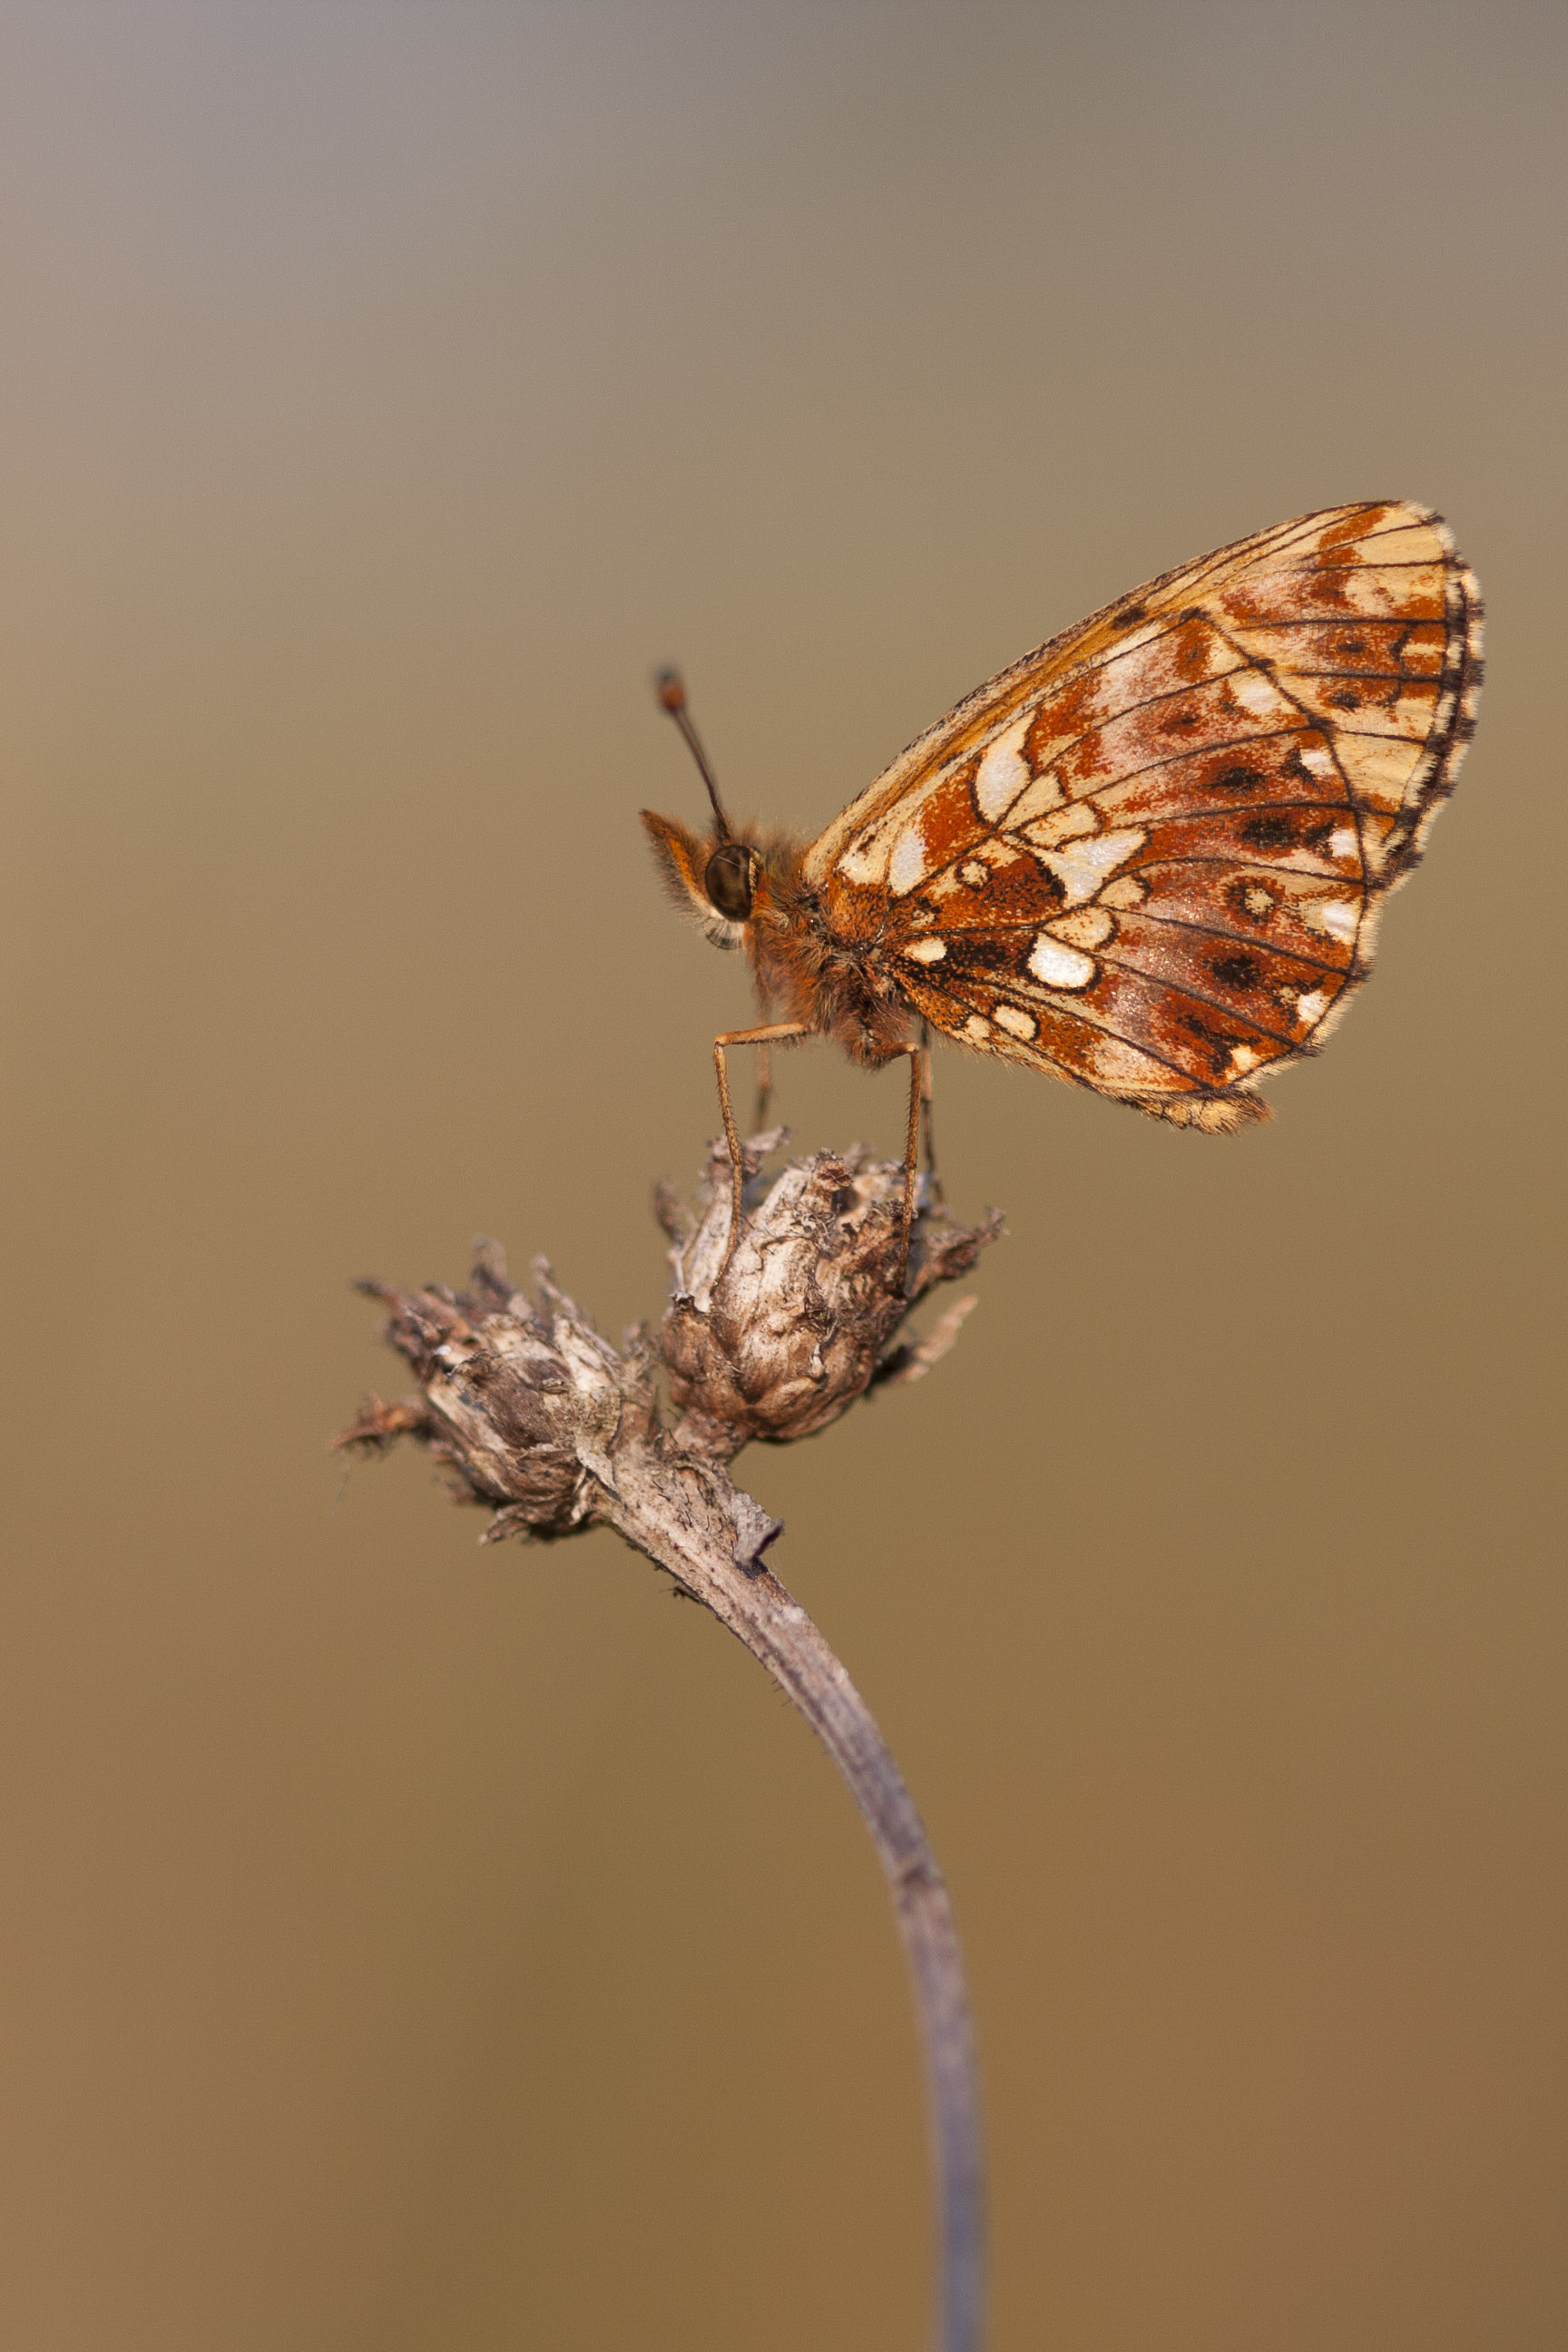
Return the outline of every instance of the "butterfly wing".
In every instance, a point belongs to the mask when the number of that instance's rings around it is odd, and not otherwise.
[[[1316,1047],[1369,969],[1382,902],[1413,866],[1472,732],[1480,673],[1480,599],[1441,519],[1416,506],[1382,502],[1327,510],[1274,528],[1154,581],[1004,670],[920,739],[813,845],[804,869],[835,937],[881,961],[913,1005],[947,1034],[1186,1124],[1223,1129],[1267,1115],[1255,1082]]]

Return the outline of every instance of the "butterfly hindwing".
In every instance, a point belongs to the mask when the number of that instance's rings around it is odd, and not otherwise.
[[[1412,866],[1469,737],[1479,676],[1479,597],[1440,520],[1415,507],[1381,503],[1330,510],[1275,528],[1149,584],[1004,671],[921,739],[814,845],[805,865],[835,934],[890,959],[902,993],[947,1034],[1188,1124],[1222,1129],[1267,1115],[1254,1082],[1315,1046],[1368,969],[1381,902]]]

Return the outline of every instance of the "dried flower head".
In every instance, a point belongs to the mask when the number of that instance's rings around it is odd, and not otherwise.
[[[393,1308],[384,1337],[413,1367],[422,1391],[419,1402],[387,1406],[374,1399],[339,1444],[380,1452],[402,1434],[414,1434],[456,1475],[459,1497],[490,1505],[498,1513],[487,1538],[516,1533],[544,1537],[568,1534],[593,1516],[595,1464],[623,1437],[649,1431],[655,1412],[647,1339],[634,1331],[622,1355],[598,1334],[572,1300],[555,1287],[544,1261],[535,1261],[537,1302],[511,1286],[498,1245],[483,1243],[466,1294],[436,1285],[407,1294],[371,1281],[360,1286]]]
[[[792,1162],[765,1187],[755,1178],[763,1159],[783,1138],[773,1130],[745,1146],[750,1185],[745,1226],[726,1264],[730,1233],[730,1162],[723,1144],[715,1145],[696,1218],[683,1217],[666,1193],[659,1205],[671,1237],[672,1294],[658,1343],[679,1420],[677,1441],[692,1451],[726,1460],[752,1439],[788,1442],[820,1431],[880,1379],[917,1377],[950,1342],[971,1301],[964,1302],[934,1345],[896,1350],[889,1346],[911,1308],[934,1285],[966,1273],[1002,1226],[999,1215],[976,1229],[958,1225],[923,1187],[905,1271],[900,1209],[905,1178],[901,1164],[877,1160],[866,1145]]]
[[[784,1443],[820,1430],[876,1383],[918,1379],[950,1346],[973,1300],[962,1297],[922,1342],[897,1344],[910,1307],[936,1284],[966,1273],[1002,1224],[998,1214],[976,1229],[957,1225],[935,1202],[921,1200],[902,1282],[901,1164],[877,1160],[865,1146],[791,1163],[766,1186],[754,1180],[763,1157],[784,1138],[774,1131],[745,1147],[757,1198],[728,1265],[729,1163],[723,1144],[715,1145],[695,1214],[661,1194],[660,1214],[672,1237],[673,1295],[655,1348],[639,1329],[616,1351],[536,1261],[534,1299],[510,1284],[498,1246],[483,1243],[466,1293],[436,1285],[407,1293],[372,1281],[361,1286],[392,1308],[385,1338],[415,1370],[420,1396],[390,1406],[373,1398],[339,1445],[375,1453],[412,1435],[452,1473],[458,1497],[489,1506],[496,1514],[487,1536],[561,1537],[596,1520],[621,1521],[616,1499],[636,1463],[650,1455],[687,1478],[692,1508],[719,1509],[744,1543],[762,1544],[772,1523],[734,1515],[745,1499],[710,1474],[752,1439]],[[660,1428],[654,1378],[662,1361],[678,1420],[673,1431]]]

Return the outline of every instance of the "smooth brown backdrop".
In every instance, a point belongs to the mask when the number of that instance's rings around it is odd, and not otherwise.
[[[0,10],[5,1364],[3,2341],[16,2352],[890,2351],[921,2342],[928,2252],[921,2124],[902,1979],[876,1868],[828,1766],[737,1646],[611,1540],[482,1551],[416,1456],[344,1478],[324,1448],[366,1387],[400,1385],[350,1276],[460,1277],[476,1232],[551,1257],[610,1330],[660,1300],[650,1179],[693,1173],[715,1121],[706,1040],[746,1012],[745,981],[662,904],[634,813],[699,802],[647,677],[677,655],[734,802],[814,828],[960,692],[1049,631],[1181,558],[1316,504],[1406,495],[1447,511],[1489,593],[1492,677],[1460,794],[1385,925],[1381,971],[1326,1056],[1278,1086],[1276,1125],[1235,1141],[1180,1136],[1007,1068],[942,1057],[940,1126],[955,1202],[1010,1213],[959,1353],[926,1383],[745,1473],[789,1528],[775,1560],[851,1664],[903,1759],[951,1874],[975,1980],[994,2165],[996,2352],[1555,2352],[1568,2338],[1560,1430],[1565,13],[1554,5],[45,5]],[[784,1107],[804,1143],[898,1140],[900,1092],[818,1050],[788,1064]]]

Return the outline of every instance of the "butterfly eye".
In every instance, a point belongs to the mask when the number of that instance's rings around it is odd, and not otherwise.
[[[733,922],[749,921],[752,909],[755,854],[741,843],[728,842],[720,846],[710,858],[705,871],[704,887],[708,898],[719,913]]]

